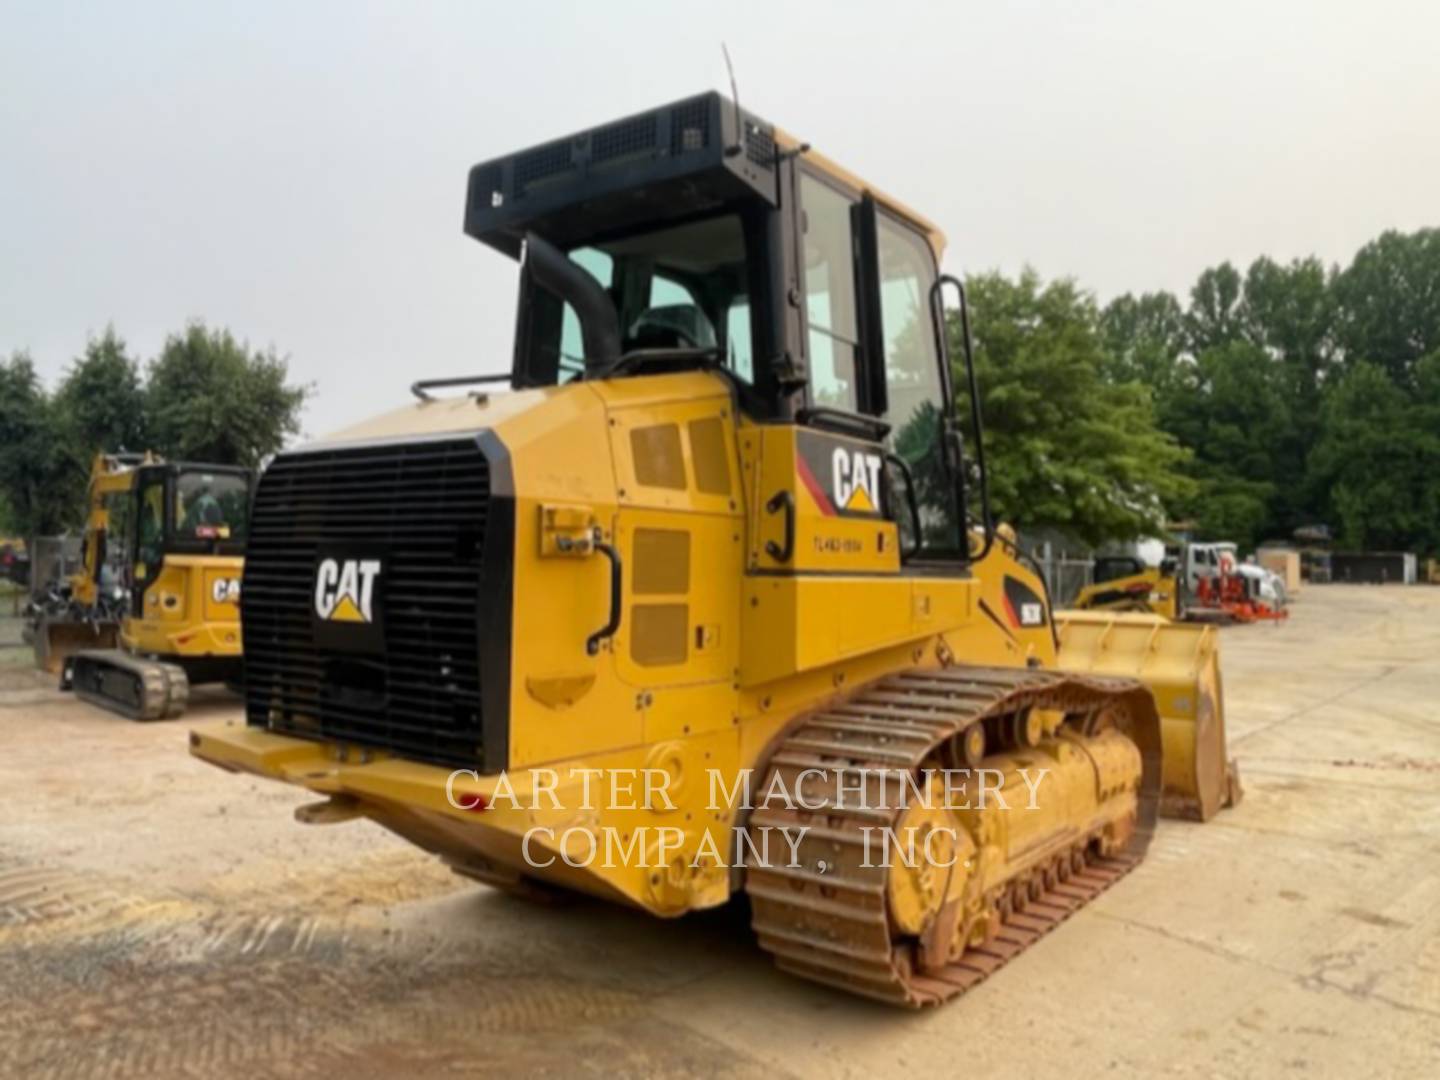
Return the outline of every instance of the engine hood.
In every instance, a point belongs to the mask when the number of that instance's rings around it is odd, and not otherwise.
[[[525,413],[541,407],[550,399],[571,393],[580,387],[549,387],[538,389],[489,391],[436,398],[428,401],[418,401],[325,435],[307,445],[316,446],[491,429]]]

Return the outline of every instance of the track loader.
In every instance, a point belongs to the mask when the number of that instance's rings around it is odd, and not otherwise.
[[[38,607],[32,634],[37,666],[61,676],[61,689],[135,720],[170,719],[185,712],[191,682],[240,681],[242,663],[239,618],[239,593],[251,481],[248,470],[207,464],[167,462],[152,454],[100,454],[95,458],[90,482],[82,568]]]
[[[246,717],[195,728],[191,753],[220,767],[297,784],[325,797],[296,813],[311,824],[368,818],[438,855],[460,873],[514,891],[572,888],[672,917],[747,895],[757,940],[787,972],[912,1008],[951,999],[1007,962],[1136,865],[1164,808],[1202,818],[1233,798],[1214,645],[1158,624],[1137,635],[1106,626],[1061,645],[1043,583],[989,512],[983,434],[969,346],[952,356],[943,326],[947,306],[965,323],[964,287],[940,272],[944,238],[930,221],[721,95],[706,94],[479,164],[469,174],[465,232],[519,265],[514,362],[506,375],[416,383],[416,403],[276,458],[257,482],[243,599]],[[1168,761],[1191,763],[1166,787]]]
[[[1174,620],[1183,616],[1181,583],[1176,574],[1175,560],[1169,558],[1159,566],[1151,566],[1132,556],[1103,556],[1094,561],[1091,583],[1080,590],[1073,602],[1073,608],[1084,611],[1149,612]]]

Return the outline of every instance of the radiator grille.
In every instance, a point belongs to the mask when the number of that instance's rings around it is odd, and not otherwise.
[[[482,755],[479,618],[481,560],[490,505],[489,468],[475,437],[303,452],[280,455],[260,478],[254,502],[242,592],[247,722],[278,732],[386,749],[411,759],[443,764],[474,765]],[[350,544],[382,553],[385,566],[377,587],[384,649],[360,653],[317,646],[312,618],[316,563],[322,554]]]

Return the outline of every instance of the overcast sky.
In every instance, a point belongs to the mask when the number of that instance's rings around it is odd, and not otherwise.
[[[623,3],[383,4],[294,2],[49,4],[0,0],[0,354],[26,347],[52,380],[108,321],[146,358],[193,316],[290,355],[294,376],[317,384],[304,426],[317,435],[403,402],[411,380],[508,367],[515,290],[513,265],[461,233],[465,172],[474,162],[725,83],[721,39],[734,59],[743,103],[937,220],[950,237],[949,270],[1034,267],[1047,276],[1073,275],[1101,297],[1163,287],[1183,294],[1201,268],[1227,258],[1245,266],[1257,254],[1343,261],[1380,230],[1440,224],[1440,2],[1346,2],[902,3]]]

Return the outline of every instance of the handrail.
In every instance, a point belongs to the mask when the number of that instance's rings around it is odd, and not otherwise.
[[[444,388],[487,383],[510,382],[512,377],[510,372],[437,379],[418,380],[411,385],[410,392],[421,401],[435,400],[426,390]]]
[[[959,312],[961,321],[963,358],[970,401],[969,408],[975,447],[975,456],[980,488],[981,516],[983,543],[978,553],[969,556],[968,533],[965,538],[965,548],[970,562],[982,561],[993,547],[996,532],[990,503],[978,385],[975,372],[967,296],[963,282],[950,274],[939,276],[931,287],[930,298],[932,313],[940,330],[940,341],[945,353],[946,368],[949,368],[948,337],[944,330],[943,286],[948,283],[954,286],[959,297]],[[963,459],[957,462],[957,497],[961,502],[963,521],[964,497]]]

